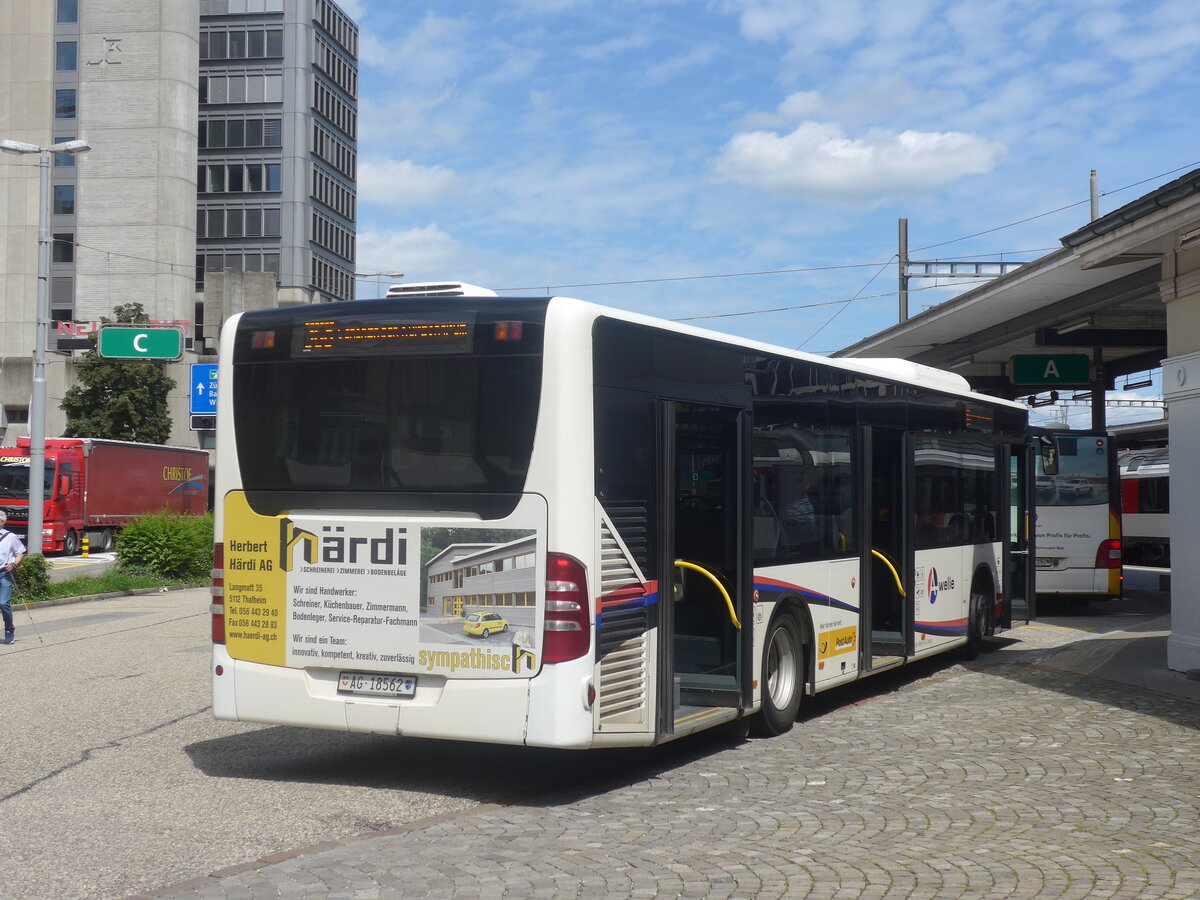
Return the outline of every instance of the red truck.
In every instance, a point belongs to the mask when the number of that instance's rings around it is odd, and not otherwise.
[[[93,551],[113,550],[115,529],[141,516],[159,512],[203,514],[208,507],[209,460],[206,450],[87,438],[48,438],[45,445],[43,553],[77,554],[85,534]],[[27,541],[30,463],[30,439],[20,437],[16,448],[0,448],[0,508],[8,514],[7,528]]]

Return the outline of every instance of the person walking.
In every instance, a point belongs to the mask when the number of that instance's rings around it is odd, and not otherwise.
[[[7,514],[0,509],[0,615],[3,619],[4,629],[4,644],[12,644],[15,638],[15,629],[11,606],[11,600],[15,579],[14,572],[26,554],[26,547],[16,535],[5,529]]]

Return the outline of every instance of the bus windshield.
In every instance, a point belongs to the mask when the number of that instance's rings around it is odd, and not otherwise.
[[[532,449],[541,380],[541,328],[521,328],[520,340],[496,339],[496,322],[463,325],[466,336],[448,337],[417,310],[391,326],[402,338],[360,338],[355,313],[324,314],[322,323],[334,337],[327,346],[308,339],[316,329],[313,323],[270,329],[254,319],[236,350],[233,388],[239,464],[244,486],[248,491],[371,493],[385,492],[518,493],[522,491]],[[400,329],[411,329],[413,341]],[[335,345],[342,336],[348,346]]]
[[[1059,470],[1057,475],[1045,475],[1041,459],[1037,456],[1037,503],[1041,506],[1081,506],[1105,504],[1109,503],[1109,438],[1103,435],[1093,435],[1070,437],[1060,435],[1056,438],[1059,449]]]

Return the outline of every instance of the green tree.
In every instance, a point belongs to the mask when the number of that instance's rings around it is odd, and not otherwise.
[[[92,336],[93,346],[78,363],[76,370],[79,382],[66,391],[60,406],[68,418],[64,436],[104,438],[155,444],[167,443],[172,428],[166,399],[177,383],[166,375],[166,364],[162,362],[104,358],[99,356]],[[144,324],[150,321],[140,302],[115,306],[113,320],[103,316],[102,323]]]

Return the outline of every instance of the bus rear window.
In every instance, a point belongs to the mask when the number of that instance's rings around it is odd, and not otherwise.
[[[424,492],[521,493],[532,449],[541,379],[541,355],[537,353],[515,354],[350,356],[341,358],[273,359],[235,363],[234,394],[236,442],[243,485],[247,491],[323,492]]]
[[[1089,506],[1109,503],[1110,446],[1108,437],[1101,435],[1070,436],[1058,435],[1059,469],[1057,475],[1045,475],[1040,457],[1037,458],[1036,479],[1037,504],[1041,506]]]

